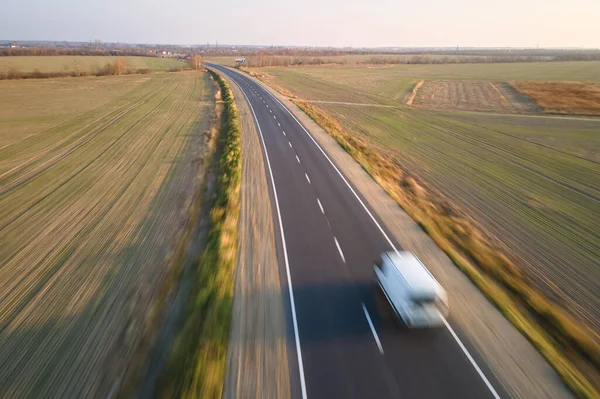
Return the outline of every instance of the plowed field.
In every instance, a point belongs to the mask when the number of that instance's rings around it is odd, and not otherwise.
[[[412,105],[433,109],[487,111],[514,113],[528,113],[539,112],[539,108],[533,102],[506,83],[477,81],[425,81],[416,92]]]
[[[137,76],[48,80],[31,82],[0,81],[0,168],[0,394],[2,398],[48,397],[61,398],[106,397],[139,340],[152,300],[166,273],[166,260],[184,223],[191,196],[197,184],[204,148],[204,132],[214,105],[212,83],[204,73],[178,73],[143,77]]]

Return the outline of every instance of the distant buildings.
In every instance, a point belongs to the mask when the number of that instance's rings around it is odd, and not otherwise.
[[[8,42],[10,43],[6,43],[0,44],[0,48],[19,48],[23,47],[14,42]]]

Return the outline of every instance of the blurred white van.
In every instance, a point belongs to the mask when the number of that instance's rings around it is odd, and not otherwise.
[[[409,252],[384,252],[374,266],[375,275],[378,283],[399,320],[409,328],[419,328],[434,327],[443,325],[449,311],[447,296],[446,292],[415,255]]]

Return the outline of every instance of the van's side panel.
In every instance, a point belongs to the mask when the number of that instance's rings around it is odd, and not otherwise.
[[[405,283],[394,266],[383,261],[382,269],[376,266],[374,267],[378,282],[396,314],[404,323],[407,323],[407,301],[406,303],[407,288]]]

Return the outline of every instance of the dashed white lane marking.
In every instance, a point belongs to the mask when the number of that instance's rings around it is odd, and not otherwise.
[[[266,105],[266,103],[263,99],[263,103],[265,103]]]
[[[382,346],[377,333],[371,320],[370,316],[366,307],[364,303],[362,303],[362,307],[369,325],[375,340],[378,348],[381,354],[383,355],[384,353]]]
[[[276,117],[277,116],[273,115],[273,118],[276,119]]]
[[[334,235],[334,240],[337,248],[341,257],[343,262],[346,263],[344,255],[338,241],[336,237]]]
[[[271,108],[270,110],[269,110],[271,114],[272,112]]]
[[[325,157],[336,171],[340,177],[345,183],[374,223],[393,250],[398,254],[398,250],[384,230],[352,187],[333,162],[317,142],[308,131],[288,108],[277,98],[271,92],[266,92],[292,117],[311,140]],[[454,332],[449,323],[446,320],[445,325],[463,352],[486,385],[495,399],[499,399],[499,396],[485,375],[479,367],[459,338]]]
[[[297,162],[300,163],[301,163],[299,157],[296,155]]]
[[[286,132],[284,131],[282,131],[283,135],[286,136]]]
[[[324,209],[318,197],[317,200],[317,201],[320,209],[323,214],[325,214]]]
[[[308,175],[307,174],[306,172],[305,175],[305,176],[309,184],[311,184],[311,181]]]
[[[292,146],[291,142],[288,142],[288,143],[290,147],[291,149],[292,147]]]
[[[281,127],[280,123],[279,122],[277,123],[279,127]]]
[[[268,107],[270,106],[266,105],[267,108],[270,108]]]

